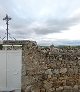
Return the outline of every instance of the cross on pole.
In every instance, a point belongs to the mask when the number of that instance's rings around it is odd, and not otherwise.
[[[8,30],[9,20],[11,20],[11,19],[6,13],[6,17],[2,19],[6,21],[7,29],[6,28],[7,32],[7,41],[8,39],[8,33],[9,35]]]

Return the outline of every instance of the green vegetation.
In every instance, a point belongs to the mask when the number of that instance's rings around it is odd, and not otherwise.
[[[73,49],[77,48],[80,49],[80,46],[69,46],[61,45],[56,47],[59,47],[57,48],[64,49]]]
[[[3,47],[0,43],[0,49],[1,51]]]

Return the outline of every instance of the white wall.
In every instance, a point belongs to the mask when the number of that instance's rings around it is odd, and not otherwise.
[[[21,89],[21,73],[22,59],[22,50],[3,50],[1,51],[0,52],[0,91],[9,91],[10,90]]]

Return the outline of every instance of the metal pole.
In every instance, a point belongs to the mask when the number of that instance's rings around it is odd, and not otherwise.
[[[7,25],[7,30],[6,28],[7,32],[7,41],[8,39],[8,19],[6,23]]]

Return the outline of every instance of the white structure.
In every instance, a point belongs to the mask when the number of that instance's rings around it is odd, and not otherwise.
[[[21,47],[17,45],[16,46],[12,45],[14,46],[10,45],[5,45],[2,47],[6,48],[4,50],[0,50],[0,91],[10,91],[15,90],[15,92],[21,92],[21,74],[22,60],[22,51],[23,50],[19,49],[14,50],[13,47],[13,46],[16,47]],[[9,50],[8,49],[9,47],[13,48]]]

